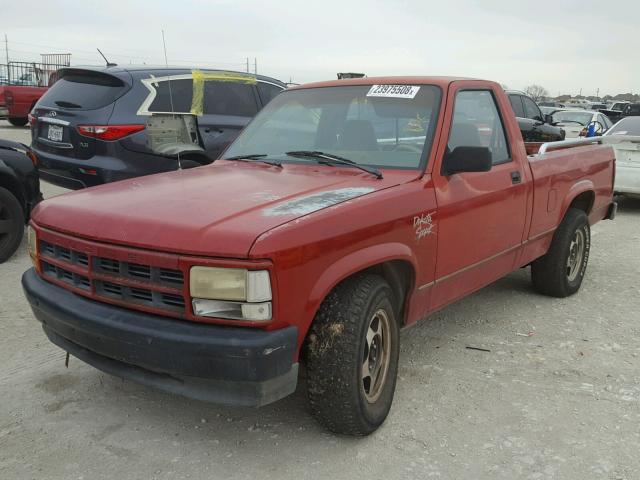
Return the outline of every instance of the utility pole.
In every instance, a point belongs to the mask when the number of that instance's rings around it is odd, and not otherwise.
[[[254,74],[257,75],[257,59],[258,58],[254,57]]]
[[[249,57],[246,57],[246,72],[249,73]]]
[[[7,69],[9,64],[9,59],[8,42],[7,36],[6,34],[4,35],[5,39],[5,47],[6,59]]]
[[[598,86],[596,96],[598,100],[600,99],[599,94],[599,88]]]

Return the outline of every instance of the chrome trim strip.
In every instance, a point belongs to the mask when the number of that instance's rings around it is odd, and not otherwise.
[[[49,117],[38,117],[38,121],[40,122],[59,125],[64,126],[69,126],[71,122],[67,121]]]
[[[41,137],[38,137],[37,141],[56,148],[65,149],[72,149],[74,148],[72,144],[68,143],[55,142]]]
[[[553,228],[540,233],[526,240],[522,243],[509,248],[461,269],[438,278],[433,281],[418,287],[418,290],[422,290],[449,279],[459,274],[479,266],[483,264],[515,250],[523,246],[532,241],[534,241],[546,235],[555,231],[557,227]]]
[[[523,244],[524,245],[532,241],[534,241],[550,233],[554,232],[557,228],[558,227],[554,227],[550,229],[542,232],[524,241]]]
[[[521,247],[522,243],[514,246],[497,253],[493,255],[461,269],[436,279],[435,283],[439,283],[455,276],[459,274],[474,268],[508,253],[509,253]]]

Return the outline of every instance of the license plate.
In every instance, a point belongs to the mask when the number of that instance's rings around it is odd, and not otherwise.
[[[63,138],[63,127],[55,125],[49,125],[48,128],[47,134],[47,138],[52,141],[58,142],[62,142]]]

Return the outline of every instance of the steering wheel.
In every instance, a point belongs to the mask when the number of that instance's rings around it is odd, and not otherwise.
[[[408,144],[404,144],[398,143],[400,144],[395,145],[392,151],[403,151],[413,153],[422,153],[422,147],[416,145]]]

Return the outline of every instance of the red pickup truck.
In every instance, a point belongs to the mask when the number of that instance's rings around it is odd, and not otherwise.
[[[497,82],[441,77],[387,77],[343,80],[301,86],[284,91],[262,110],[218,161],[208,166],[133,179],[55,197],[41,203],[34,211],[29,231],[29,248],[35,267],[25,273],[21,282],[34,313],[51,341],[76,357],[111,374],[198,399],[237,405],[263,405],[289,395],[296,389],[299,365],[305,365],[308,396],[313,414],[331,431],[364,436],[383,423],[392,403],[398,366],[399,330],[519,268],[530,265],[536,291],[561,298],[578,292],[586,269],[590,246],[590,225],[613,216],[614,151],[592,139],[545,144],[546,153],[529,157],[507,96]]]
[[[28,122],[28,116],[33,107],[41,96],[47,91],[48,87],[42,86],[4,85],[0,85],[0,119],[7,119],[13,126],[25,126]]]

